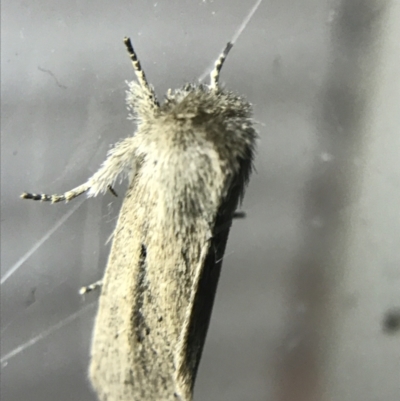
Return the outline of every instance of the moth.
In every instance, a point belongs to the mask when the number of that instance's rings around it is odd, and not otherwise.
[[[130,81],[126,99],[131,118],[136,122],[137,128],[135,134],[120,141],[112,148],[98,171],[83,184],[61,195],[23,193],[22,198],[56,203],[71,200],[84,193],[91,197],[111,189],[119,177],[126,177],[129,183],[113,236],[113,242],[102,284],[92,343],[89,376],[100,401],[190,401],[208,327],[227,239],[235,212],[242,198],[251,173],[257,135],[252,118],[251,105],[241,97],[218,86],[220,70],[232,46],[229,41],[210,74],[210,84],[186,84],[180,89],[168,91],[162,104],[158,101],[153,88],[148,82],[129,38],[124,41],[138,81]]]

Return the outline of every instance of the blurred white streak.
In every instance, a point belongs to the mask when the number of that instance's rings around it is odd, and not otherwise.
[[[2,357],[1,356],[0,363],[2,368],[6,367],[9,360],[19,354],[39,341],[47,337],[51,334],[59,330],[79,317],[94,307],[98,302],[92,302],[84,307],[78,311],[69,316],[55,325],[44,331],[35,337],[23,344],[8,353]]]
[[[249,13],[243,21],[242,23],[234,35],[231,40],[231,43],[234,44],[241,34],[246,27],[250,20],[253,16],[256,11],[260,5],[262,1],[263,0],[258,0],[252,8]]]
[[[29,259],[43,244],[75,211],[81,206],[85,199],[82,199],[77,202],[50,230],[48,230],[46,234],[30,248],[30,250],[24,255],[7,271],[5,275],[1,278],[0,285],[2,285],[22,266],[25,261]]]
[[[244,30],[263,0],[258,0],[251,9],[248,14],[243,21],[231,39],[230,42],[231,42],[233,46],[237,40]],[[209,75],[210,71],[214,68],[214,62],[199,78],[199,82],[202,82],[205,78],[205,77]],[[224,45],[223,50],[225,47]]]

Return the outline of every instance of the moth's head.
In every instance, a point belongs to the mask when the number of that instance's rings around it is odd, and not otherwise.
[[[134,50],[129,38],[125,37],[124,41],[137,78],[137,82],[132,82],[128,83],[129,87],[129,91],[127,91],[127,102],[128,108],[131,112],[130,118],[139,120],[148,117],[156,117],[160,109],[160,105],[157,99],[153,88],[148,82],[139,60]],[[176,91],[168,90],[166,97],[166,103],[178,103],[184,99],[184,97],[194,92],[194,89],[199,89],[200,92],[215,96],[220,92],[219,83],[219,78],[221,69],[228,54],[233,45],[231,42],[228,42],[223,51],[215,62],[214,67],[210,73],[210,83],[207,85],[194,85],[188,84]]]
[[[186,84],[181,88],[174,90],[168,90],[164,101],[160,106],[158,110],[158,117],[166,122],[172,119],[177,122],[185,123],[194,126],[205,123],[215,124],[220,120],[224,122],[228,122],[234,119],[246,119],[251,117],[251,106],[244,98],[226,90],[214,90],[210,85],[202,84]]]

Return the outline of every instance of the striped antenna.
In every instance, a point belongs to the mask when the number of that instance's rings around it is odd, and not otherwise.
[[[149,99],[154,105],[158,107],[159,105],[155,95],[154,91],[147,81],[144,71],[143,71],[140,63],[132,45],[130,38],[126,37],[124,39],[124,43],[126,47],[134,69],[137,78],[139,83],[142,88],[148,95]]]
[[[233,42],[228,42],[222,53],[220,55],[216,61],[213,69],[210,74],[210,89],[216,91],[218,90],[218,84],[220,72],[224,62],[229,52],[233,46]]]

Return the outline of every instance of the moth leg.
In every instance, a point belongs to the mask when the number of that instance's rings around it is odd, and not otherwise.
[[[235,213],[234,211],[233,218],[234,219],[241,219],[246,217],[246,213],[242,211],[236,211]]]
[[[87,286],[81,287],[80,291],[79,289],[79,294],[82,295],[83,295],[92,291],[99,289],[102,285],[103,284],[102,280],[99,280]]]
[[[88,181],[90,188],[88,192],[88,196],[96,196],[100,193],[103,193],[109,189],[116,197],[116,192],[111,188],[121,173],[128,174],[134,172],[136,164],[136,155],[135,153],[137,148],[135,140],[135,137],[128,137],[116,144],[108,153],[107,158],[103,163],[100,168]]]
[[[224,231],[225,230],[230,228],[233,219],[241,219],[246,217],[246,213],[242,211],[237,211],[233,213],[232,218],[231,220],[228,220],[221,224],[215,227],[213,231],[213,235],[210,238],[210,239],[216,235],[217,235]]]
[[[117,193],[111,185],[110,186],[109,184],[108,189],[112,194],[113,195],[116,197],[118,197],[118,194]]]
[[[49,201],[55,203],[63,201],[67,202],[86,192],[88,193],[88,196],[96,196],[100,193],[109,190],[117,197],[116,193],[113,189],[112,186],[120,174],[129,172],[135,169],[135,155],[136,147],[134,137],[129,137],[119,142],[109,151],[106,159],[98,170],[93,176],[89,178],[87,182],[61,195],[54,194],[54,195],[27,193],[26,192],[21,195],[21,198],[26,199],[45,201]]]
[[[88,191],[90,187],[87,182],[61,195],[53,194],[54,195],[40,194],[29,193],[25,192],[19,196],[23,199],[28,199],[38,201],[48,201],[52,203],[57,203],[63,201],[67,202],[71,200]]]

